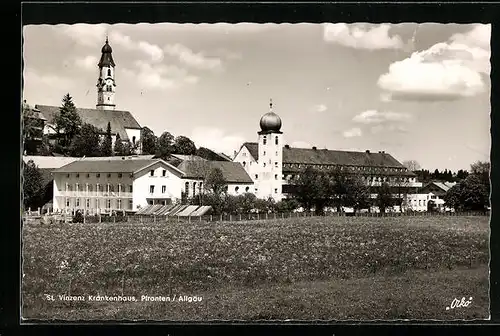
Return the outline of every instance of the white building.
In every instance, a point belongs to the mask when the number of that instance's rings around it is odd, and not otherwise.
[[[440,182],[434,181],[427,184],[420,189],[417,193],[408,195],[408,208],[415,211],[428,211],[429,206],[435,207],[434,208],[439,211],[447,211],[452,210],[445,207],[445,202],[443,198],[447,191],[455,185],[456,185],[456,182]],[[428,205],[430,201],[431,205]]]
[[[121,211],[134,212],[149,204],[163,204],[180,203],[184,192],[189,197],[197,196],[203,190],[204,172],[208,172],[212,169],[219,168],[222,172],[227,184],[227,189],[229,194],[237,195],[249,190],[253,183],[251,179],[242,167],[237,163],[200,160],[184,160],[177,167],[165,161],[142,156],[134,157],[87,158],[74,161],[52,172],[54,177],[53,186],[53,209],[57,212],[69,212],[77,210],[82,210],[88,213],[109,213],[113,211]]]
[[[122,142],[129,142],[134,146],[140,146],[141,134],[141,127],[134,117],[129,111],[119,110],[115,109],[116,105],[115,98],[116,91],[115,74],[115,63],[112,56],[112,49],[106,37],[106,41],[101,51],[101,57],[97,66],[99,70],[97,81],[97,103],[95,109],[77,107],[77,111],[83,123],[88,123],[100,129],[103,134],[106,130],[109,122],[111,129],[113,146],[118,133]],[[52,135],[56,133],[54,122],[54,116],[59,112],[60,106],[37,105],[35,107],[43,116],[46,120],[44,128],[44,134]],[[142,149],[138,147],[136,153],[140,154]]]
[[[269,112],[263,115],[260,121],[260,130],[258,134],[258,142],[245,142],[235,154],[233,161],[239,163],[243,166],[254,182],[254,191],[258,198],[267,198],[271,197],[277,201],[282,199],[292,192],[293,182],[305,168],[310,166],[320,170],[326,170],[337,168],[349,173],[360,175],[363,180],[375,190],[386,181],[397,193],[404,189],[405,193],[414,193],[423,184],[416,181],[416,175],[405,167],[391,155],[382,151],[375,153],[368,151],[360,152],[320,149],[316,147],[308,148],[294,148],[285,144],[284,134],[281,130],[282,123],[280,117],[272,111],[272,101]]]

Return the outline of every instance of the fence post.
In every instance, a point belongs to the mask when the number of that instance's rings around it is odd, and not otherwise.
[[[221,212],[220,218],[220,222],[224,221],[223,220],[223,216]]]
[[[229,221],[232,221],[232,216],[233,215],[229,214]]]
[[[212,222],[213,217],[211,213],[210,218],[210,222]]]
[[[268,218],[268,213],[266,211],[266,221]]]
[[[199,216],[199,222],[203,221],[202,220],[202,216],[200,214]]]
[[[102,220],[101,218],[101,214],[98,215],[99,221],[100,224]]]
[[[282,219],[284,219],[284,213],[282,213]]]
[[[241,222],[242,219],[241,212],[239,215],[239,219]]]
[[[113,216],[113,223],[116,223],[116,216]]]

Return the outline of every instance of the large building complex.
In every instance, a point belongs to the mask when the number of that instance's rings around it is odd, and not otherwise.
[[[260,121],[260,130],[258,134],[258,142],[245,142],[236,154],[233,161],[238,162],[245,168],[254,183],[254,193],[260,198],[272,198],[278,201],[289,195],[293,189],[294,182],[302,171],[308,167],[313,167],[321,170],[340,169],[348,173],[357,174],[374,190],[385,182],[396,189],[404,190],[405,194],[415,193],[422,183],[416,181],[416,175],[405,167],[391,155],[383,151],[375,152],[366,151],[362,152],[319,149],[315,147],[309,148],[294,148],[284,143],[281,118],[273,111],[271,102],[269,112],[263,115]]]

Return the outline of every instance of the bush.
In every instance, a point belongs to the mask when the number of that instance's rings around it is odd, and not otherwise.
[[[75,213],[75,214],[72,219],[72,222],[75,223],[82,223],[84,222],[84,218],[83,213],[79,210],[78,209]]]

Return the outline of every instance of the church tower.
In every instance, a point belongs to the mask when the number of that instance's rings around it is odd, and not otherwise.
[[[97,104],[95,108],[105,110],[115,110],[115,90],[116,86],[115,81],[115,64],[112,55],[112,49],[108,42],[107,36],[105,43],[101,50],[102,54],[99,63],[98,62],[99,72],[97,86]]]
[[[258,132],[258,141],[259,161],[258,178],[256,182],[258,188],[257,193],[257,197],[266,199],[271,197],[277,201],[281,200],[282,196],[282,172],[283,150],[283,133],[280,131],[282,123],[280,118],[277,114],[273,112],[273,107],[272,100],[270,100],[270,111],[262,116],[260,123],[261,131]]]

